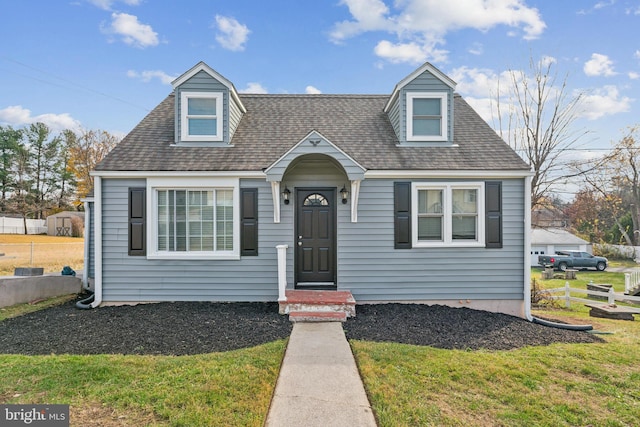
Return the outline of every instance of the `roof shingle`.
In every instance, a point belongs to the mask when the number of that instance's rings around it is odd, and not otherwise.
[[[458,147],[401,147],[387,116],[383,111],[389,95],[239,95],[247,109],[228,147],[187,147],[174,144],[174,97],[172,93],[141,121],[105,158],[95,169],[99,171],[262,171],[276,161],[311,131],[316,130],[368,170],[529,170],[529,166],[501,139],[459,95],[454,96],[454,142]]]

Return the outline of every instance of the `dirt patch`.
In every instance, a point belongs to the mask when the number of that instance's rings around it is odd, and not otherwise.
[[[149,414],[130,408],[127,409],[125,414],[97,403],[87,403],[77,407],[73,406],[70,407],[70,421],[71,425],[83,426],[106,427],[132,427],[146,425],[155,425],[161,421],[156,418],[154,414]]]

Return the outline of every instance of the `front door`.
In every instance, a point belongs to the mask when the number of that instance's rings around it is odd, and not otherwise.
[[[320,188],[322,189],[296,189],[296,284],[296,288],[336,288],[336,233],[335,226],[336,220],[335,189]]]

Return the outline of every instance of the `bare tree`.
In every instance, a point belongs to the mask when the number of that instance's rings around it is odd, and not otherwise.
[[[500,136],[512,146],[524,160],[530,164],[534,173],[531,184],[532,209],[542,204],[557,184],[564,183],[567,179],[583,173],[571,171],[566,167],[569,161],[564,153],[589,132],[587,130],[574,130],[574,123],[579,116],[579,109],[584,93],[571,94],[567,87],[567,77],[558,82],[553,66],[554,60],[543,59],[537,62],[531,59],[529,72],[512,70],[508,73],[510,81],[507,89],[504,94],[500,93],[500,86],[496,98],[496,103]]]
[[[595,162],[590,173],[585,174],[585,179],[591,187],[607,198],[609,203],[615,207],[617,213],[613,218],[620,232],[629,246],[640,242],[640,194],[640,124],[629,128],[627,133],[614,147],[610,154]],[[626,230],[619,220],[627,213],[631,214],[633,230]]]

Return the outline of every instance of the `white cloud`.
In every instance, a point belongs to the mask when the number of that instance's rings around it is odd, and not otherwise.
[[[468,95],[475,97],[490,98],[495,97],[498,87],[503,95],[507,94],[512,81],[512,78],[509,71],[505,71],[499,74],[490,69],[472,68],[464,66],[453,70],[449,75],[457,83],[456,90],[464,95],[466,100]]]
[[[640,50],[636,50],[634,54],[634,56],[636,59],[640,59]]]
[[[613,68],[613,63],[607,55],[597,54],[599,53],[593,53],[590,60],[585,63],[583,70],[587,76],[612,76],[617,74]]]
[[[414,63],[425,60],[440,62],[446,60],[447,51],[442,49],[448,32],[469,28],[481,31],[487,31],[499,25],[505,25],[521,32],[524,39],[535,39],[541,35],[546,26],[537,9],[528,7],[520,0],[461,0],[453,2],[438,0],[404,0],[393,3],[396,10],[392,11],[383,0],[342,0],[342,4],[347,6],[353,19],[336,23],[330,33],[330,39],[335,43],[341,43],[346,39],[365,32],[384,31],[395,35],[398,39],[393,41],[383,40],[378,43],[375,49],[376,54],[392,62],[407,62]]]
[[[640,74],[636,72],[629,72],[628,75],[629,78],[633,80],[639,79],[640,78]]]
[[[548,67],[553,64],[558,62],[556,58],[551,56],[546,55],[542,57],[540,61],[540,65],[544,68]]]
[[[631,106],[632,98],[621,96],[616,86],[609,85],[594,91],[584,96],[581,106],[582,108],[581,116],[590,120],[594,120],[606,116],[629,111]]]
[[[475,42],[468,50],[468,52],[474,55],[481,55],[484,53],[484,49],[482,44],[477,42]]]
[[[417,43],[399,43],[395,44],[387,40],[383,40],[378,43],[374,49],[376,55],[392,63],[399,63],[406,62],[414,64],[419,64],[425,62],[429,56],[429,52]]]
[[[267,89],[260,84],[261,83],[253,82],[249,82],[246,88],[244,89],[239,90],[240,93],[259,94],[266,94],[268,93]]]
[[[322,91],[313,86],[309,85],[307,87],[306,85],[305,92],[307,94],[322,94]]]
[[[120,36],[125,43],[132,46],[140,48],[145,48],[151,46],[155,46],[159,44],[158,34],[154,31],[150,25],[140,23],[135,15],[123,13],[111,13],[112,20],[110,26],[102,29],[107,34],[114,34]]]
[[[91,4],[102,9],[107,10],[112,10],[112,5],[118,2],[118,0],[86,0]],[[130,6],[138,6],[141,2],[141,0],[119,0],[122,2]]]
[[[215,38],[223,48],[233,51],[243,51],[249,35],[251,32],[246,25],[239,23],[235,18],[216,15],[215,20],[215,28],[219,31]]]
[[[126,72],[128,77],[138,79],[146,83],[150,82],[152,79],[156,78],[164,84],[171,84],[172,81],[175,80],[176,76],[172,76],[160,70],[146,70],[139,72],[134,70],[130,70]]]
[[[81,127],[81,123],[77,120],[73,118],[67,113],[57,114],[49,113],[33,116],[30,110],[18,105],[16,106],[10,106],[4,109],[0,110],[0,123],[3,123],[14,126],[21,126],[39,122],[46,124],[53,132],[58,132],[67,129],[78,131]]]
[[[389,13],[388,7],[380,0],[342,0],[341,4],[346,5],[355,21],[343,21],[335,24],[334,28],[330,34],[331,39],[337,43],[354,36],[367,31],[373,31],[384,30],[393,31],[393,22],[385,16]]]

